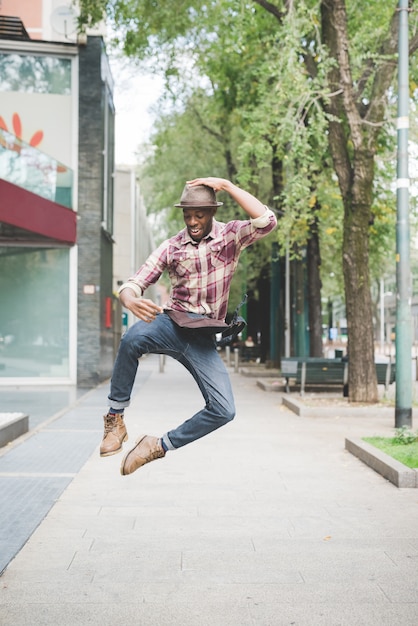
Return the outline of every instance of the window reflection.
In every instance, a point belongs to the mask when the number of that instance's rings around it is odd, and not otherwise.
[[[53,57],[30,55],[8,54],[0,53],[0,91],[7,92],[13,91],[18,92],[69,95],[71,92],[71,61],[68,59]]]
[[[0,291],[3,295],[0,299],[0,377],[67,377],[69,373],[69,250],[65,248],[57,249],[0,247]]]
[[[22,141],[10,133],[0,128],[0,178],[5,180],[43,197],[72,209],[72,170],[48,155]]]

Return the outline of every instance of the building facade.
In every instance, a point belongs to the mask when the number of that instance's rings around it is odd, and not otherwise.
[[[113,266],[113,287],[115,294],[119,286],[135,273],[154,249],[154,241],[149,224],[145,206],[141,194],[139,182],[135,167],[131,166],[117,165],[115,172],[115,198],[117,198],[117,212],[115,212],[114,229]],[[163,303],[167,298],[164,288],[159,285],[153,285],[148,288],[146,296],[156,302]],[[134,315],[127,311],[121,312],[122,327],[120,331],[122,332],[135,321]]]
[[[1,0],[0,12],[0,384],[74,384],[90,386],[109,376],[114,359],[116,318],[112,279],[113,239],[114,124],[113,85],[103,38],[99,33],[77,40],[71,3],[35,0]]]

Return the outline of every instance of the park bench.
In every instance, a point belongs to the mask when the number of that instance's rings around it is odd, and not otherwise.
[[[290,391],[289,381],[294,378],[295,384],[300,386],[300,395],[304,395],[306,385],[332,385],[344,387],[348,381],[348,361],[344,361],[339,358],[333,359],[310,357],[286,357],[281,359],[281,373],[286,381],[286,392]],[[395,378],[395,363],[375,363],[378,384],[384,384],[386,391]]]
[[[388,362],[386,363],[375,363],[377,379],[378,384],[382,384],[385,385],[385,389],[387,392],[389,385],[395,382],[396,370],[396,364],[393,362]]]
[[[300,394],[304,395],[306,385],[332,385],[343,386],[346,382],[347,378],[347,362],[343,362],[340,358],[335,359],[311,357],[287,357],[281,359],[281,373],[286,381],[286,391],[290,392],[290,387],[289,383],[290,379],[294,379],[296,384],[300,386]]]
[[[255,361],[261,358],[261,347],[257,345],[253,346],[246,346],[244,345],[240,347],[240,360],[243,362]]]

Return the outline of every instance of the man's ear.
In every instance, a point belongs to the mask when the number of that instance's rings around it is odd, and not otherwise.
[[[217,214],[218,207],[214,207],[212,210],[212,217],[215,216],[216,212]]]

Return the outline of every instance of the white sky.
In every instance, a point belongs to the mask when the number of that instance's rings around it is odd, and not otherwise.
[[[139,145],[148,139],[153,126],[154,116],[150,109],[156,102],[162,91],[162,79],[142,72],[136,68],[120,67],[118,61],[111,61],[112,75],[115,83],[114,92],[114,100],[116,113],[115,130],[116,137],[115,144],[115,156],[116,164],[120,165],[124,164],[130,165],[137,163],[136,153]]]

